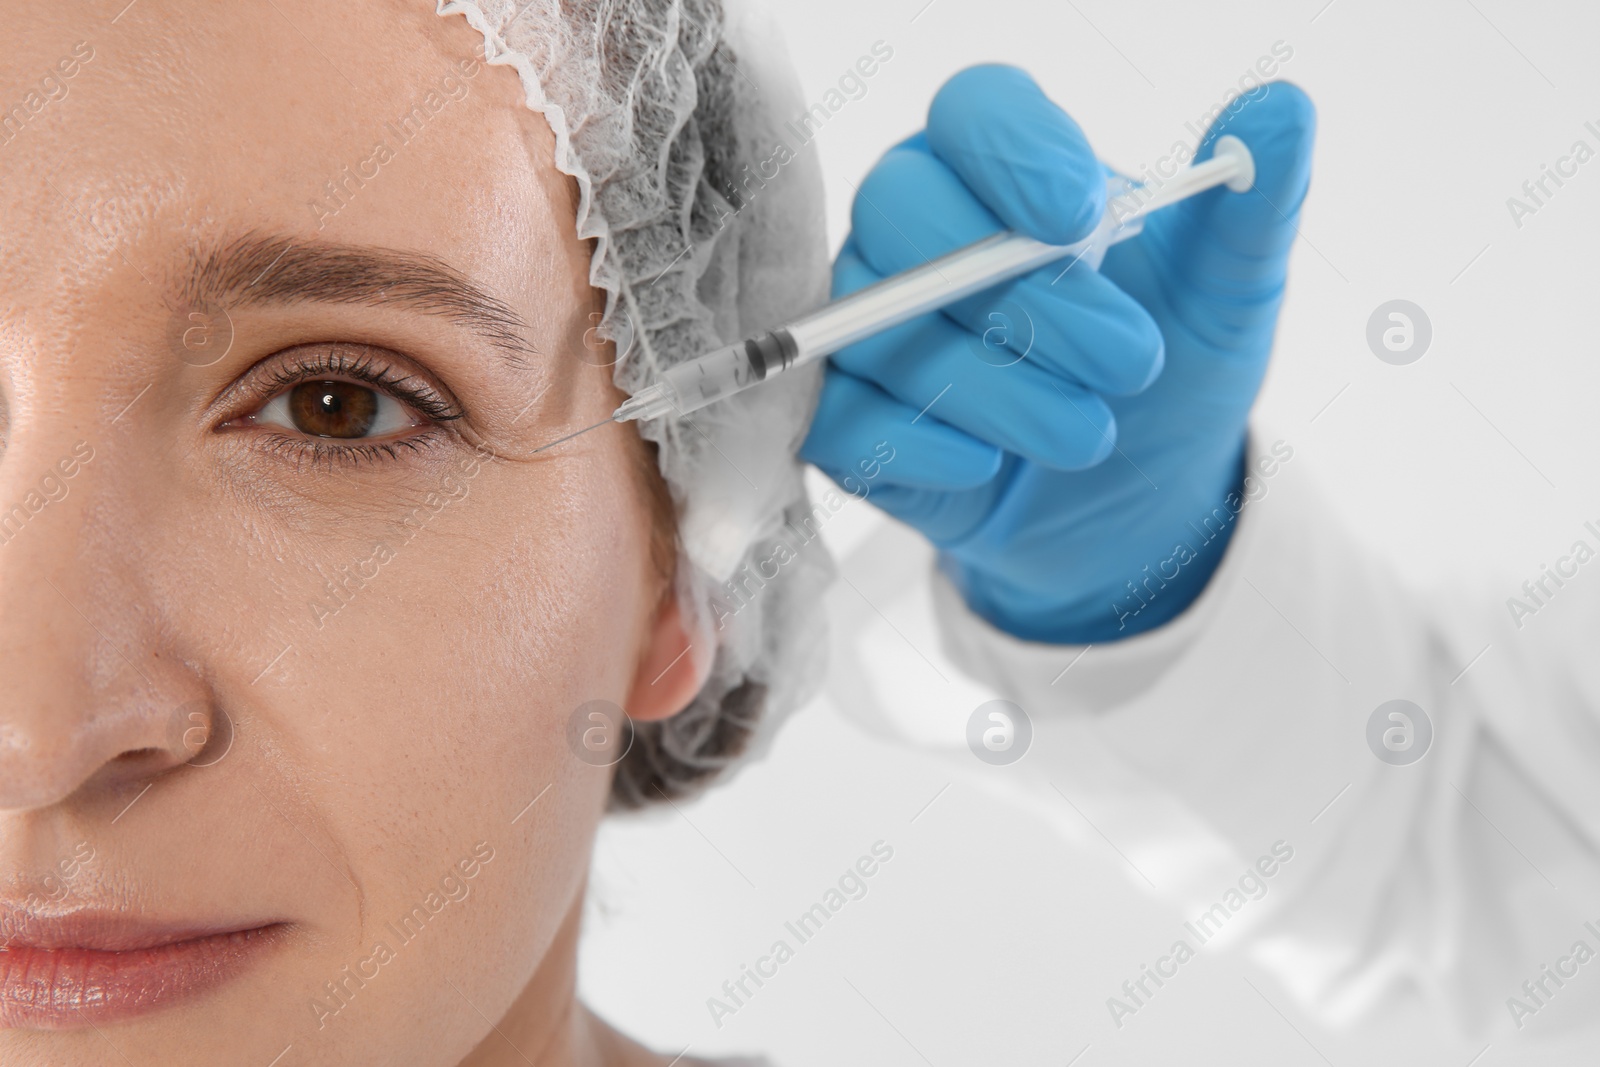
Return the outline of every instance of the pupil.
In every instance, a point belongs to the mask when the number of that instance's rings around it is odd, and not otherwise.
[[[294,387],[289,398],[291,411],[296,430],[311,436],[349,439],[367,436],[376,420],[378,411],[378,395],[372,390],[353,383],[340,381],[304,382]]]

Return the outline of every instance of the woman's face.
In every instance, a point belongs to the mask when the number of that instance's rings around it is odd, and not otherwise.
[[[571,953],[590,846],[611,776],[568,750],[568,720],[585,701],[609,700],[644,718],[672,714],[693,695],[701,668],[650,561],[650,518],[633,431],[612,425],[533,457],[537,445],[604,418],[619,398],[586,331],[594,305],[568,184],[550,163],[553,139],[510,69],[484,65],[479,34],[421,2],[210,4],[147,0],[36,5],[7,0],[0,70],[0,564],[0,1060],[7,1064],[441,1063],[511,1043],[533,1058],[571,1003]]]

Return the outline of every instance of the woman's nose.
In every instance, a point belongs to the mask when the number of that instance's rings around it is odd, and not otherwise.
[[[191,670],[161,646],[163,626],[152,614],[139,563],[141,536],[136,515],[118,515],[105,490],[116,474],[112,450],[85,440],[53,438],[48,442],[14,434],[0,460],[0,810],[33,810],[57,804],[86,788],[116,792],[179,767],[196,755],[194,742],[208,731],[212,706]]]

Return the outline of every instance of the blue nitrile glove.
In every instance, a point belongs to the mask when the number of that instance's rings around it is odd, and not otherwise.
[[[1315,112],[1303,92],[1276,82],[1219,119],[1198,151],[1204,161],[1218,133],[1237,135],[1255,154],[1256,188],[1241,194],[1218,188],[1150,216],[1141,235],[1111,249],[1100,272],[1058,263],[843,350],[833,357],[802,457],[928,536],[940,550],[941,565],[977,614],[1020,638],[1057,643],[1088,643],[1126,637],[1169,621],[1198,597],[1223,554],[1241,498],[1246,421],[1267,365],[1299,210],[1308,186]],[[925,129],[889,151],[862,184],[852,210],[853,229],[833,269],[836,297],[1008,227],[1055,244],[1087,237],[1105,209],[1104,174],[1081,131],[1020,69],[981,65],[954,76],[934,98]]]

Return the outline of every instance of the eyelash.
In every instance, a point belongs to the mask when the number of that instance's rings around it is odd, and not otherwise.
[[[341,352],[336,346],[318,347],[310,358],[297,357],[262,371],[253,387],[262,397],[250,411],[253,415],[286,390],[304,382],[343,377],[369,385],[410,406],[433,425],[410,437],[376,443],[333,445],[322,439],[301,435],[274,426],[259,446],[268,455],[281,455],[316,466],[340,464],[355,466],[370,462],[399,459],[401,451],[421,452],[431,445],[446,423],[461,419],[465,414],[415,375],[398,374],[372,355]]]

